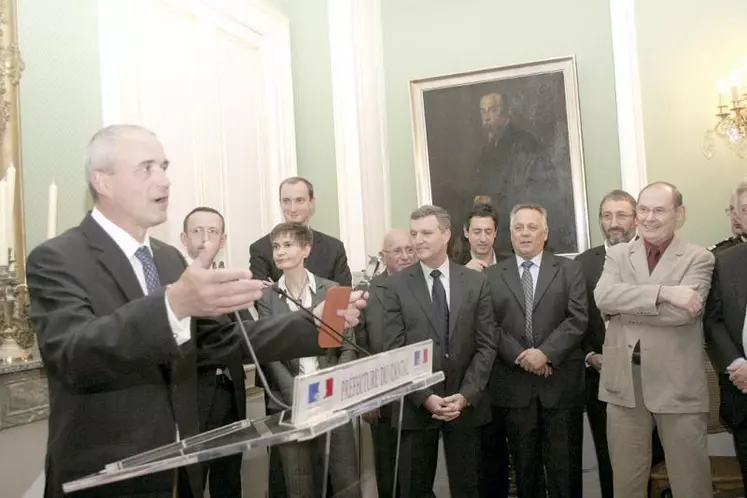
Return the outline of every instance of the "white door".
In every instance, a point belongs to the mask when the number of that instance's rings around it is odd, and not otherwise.
[[[282,15],[263,5],[229,0],[139,0],[129,1],[99,0],[103,124],[136,123],[153,130],[159,137],[170,161],[171,196],[168,222],[150,231],[153,236],[178,246],[184,216],[196,206],[208,206],[219,210],[226,218],[228,242],[223,259],[232,266],[248,267],[250,243],[269,231],[280,218],[276,189],[281,179],[296,174],[296,165],[288,23]]]

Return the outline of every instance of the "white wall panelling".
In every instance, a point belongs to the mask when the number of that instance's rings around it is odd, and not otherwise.
[[[248,246],[281,219],[276,193],[277,186],[282,179],[296,174],[296,160],[288,20],[264,4],[235,0],[134,0],[126,2],[99,0],[100,40],[103,121],[105,125],[117,123],[138,123],[157,132],[170,160],[171,197],[169,221],[151,231],[155,236],[178,246],[183,217],[195,206],[206,205],[220,210],[226,218],[229,237],[224,259],[234,266],[248,267]]]
[[[340,236],[346,247],[351,269],[355,271],[364,269],[367,261],[366,254],[378,254],[384,233],[390,226],[389,166],[386,138],[386,119],[380,10],[380,0],[329,0],[328,4],[338,190],[340,225]]]
[[[635,197],[647,181],[641,88],[638,59],[635,14],[635,0],[610,0],[610,8],[617,107],[619,146],[621,165],[621,186]]]

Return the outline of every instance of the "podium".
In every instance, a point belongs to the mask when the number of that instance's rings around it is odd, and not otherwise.
[[[401,427],[403,398],[408,395],[444,381],[444,372],[432,372],[432,341],[428,340],[294,378],[293,403],[292,409],[259,419],[240,421],[108,464],[99,472],[63,484],[63,492],[70,493],[208,461],[261,448],[268,448],[278,445],[309,440],[322,436],[326,437],[324,463],[323,496],[326,496],[329,468],[330,431],[349,423],[366,413],[382,406],[393,404],[393,419],[397,418]],[[390,490],[380,490],[380,496],[389,496]]]

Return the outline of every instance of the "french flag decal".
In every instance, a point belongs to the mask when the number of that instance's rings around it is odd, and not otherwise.
[[[334,385],[334,378],[328,378],[321,382],[316,382],[309,385],[308,396],[308,403],[311,404],[323,399],[329,398],[333,395]]]
[[[414,362],[415,366],[417,366],[421,364],[427,364],[429,360],[428,355],[428,350],[429,349],[425,348],[424,349],[415,351],[414,354]]]

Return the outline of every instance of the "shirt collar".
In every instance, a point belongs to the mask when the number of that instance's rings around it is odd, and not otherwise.
[[[306,269],[307,277],[307,284],[309,289],[312,294],[316,294],[316,283],[315,279],[314,274],[307,270]],[[279,288],[288,293],[288,289],[286,285],[285,275],[282,275],[279,279],[277,284]]]
[[[491,266],[492,265],[494,265],[498,262],[497,261],[495,250],[492,250]],[[472,259],[477,259],[476,255],[470,249],[470,255]]]
[[[673,240],[673,238],[663,244],[659,245],[655,245],[650,243],[644,239],[643,240],[647,255],[655,251],[658,251],[660,256],[663,255],[666,250],[669,246]]]
[[[441,273],[441,278],[448,280],[449,278],[449,261],[447,257],[444,262],[440,267],[436,268],[432,268],[427,265],[421,261],[420,264],[423,272],[426,278],[431,277],[431,272],[437,268]]]
[[[539,268],[541,265],[543,251],[539,253],[533,258],[530,261]],[[522,267],[522,263],[526,260],[517,254],[516,255],[517,267],[518,267],[520,271]]]
[[[136,251],[142,246],[146,246],[152,252],[149,236],[146,234],[142,244],[123,229],[110,220],[94,206],[91,216],[114,241],[123,252],[128,260],[135,256]]]

